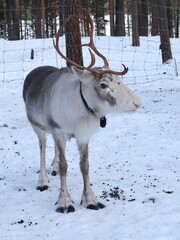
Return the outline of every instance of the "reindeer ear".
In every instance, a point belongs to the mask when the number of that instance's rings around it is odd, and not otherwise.
[[[96,80],[96,79],[93,73],[89,71],[84,71],[82,75],[81,76],[80,81],[84,83],[84,84],[88,86],[92,86]]]
[[[82,75],[84,71],[80,69],[76,68],[78,67],[72,66],[71,65],[71,69],[73,72],[74,73],[79,76],[81,76]]]
[[[94,75],[94,73],[92,73],[89,71],[87,71],[81,70],[73,66],[71,68],[73,72],[74,73],[78,76],[80,81],[88,86],[91,86],[94,82],[95,78],[96,79]]]

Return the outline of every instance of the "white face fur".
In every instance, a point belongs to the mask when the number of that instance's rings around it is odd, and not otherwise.
[[[126,112],[130,113],[135,111],[141,106],[141,102],[138,96],[137,96],[127,87],[121,82],[118,76],[111,74],[106,74],[99,80],[98,85],[99,91],[98,91],[102,98],[103,98],[108,102],[111,107],[111,112],[117,113]]]

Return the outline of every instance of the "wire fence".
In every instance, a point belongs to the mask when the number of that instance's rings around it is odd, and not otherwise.
[[[180,39],[171,39],[171,45],[174,58],[165,64],[162,64],[161,55],[161,50],[159,49],[160,41],[159,37],[142,37],[140,47],[132,47],[131,41],[131,37],[107,37],[95,37],[95,43],[99,51],[106,56],[112,69],[118,71],[121,69],[121,64],[124,64],[130,69],[125,78],[128,83],[143,83],[163,79],[174,79],[178,76],[180,67]],[[66,63],[56,52],[53,45],[52,39],[21,40],[19,41],[9,41],[1,39],[0,42],[0,76],[1,82],[6,82],[18,80],[23,81],[29,72],[36,67],[47,65],[51,65],[60,68],[66,66]],[[88,65],[90,61],[89,50],[83,49],[84,65]],[[63,36],[60,46],[65,55],[65,40]],[[96,63],[97,66],[102,66],[102,61],[97,58]],[[82,42],[85,43],[89,40],[87,37],[83,37]],[[31,59],[32,50],[34,53],[34,59]]]
[[[160,46],[161,44],[159,35],[155,36],[152,36],[151,25],[152,27],[152,15],[149,10],[148,15],[149,23],[147,36],[140,36],[140,46],[132,46],[132,20],[127,8],[124,15],[125,23],[125,36],[112,36],[112,18],[107,10],[104,16],[105,28],[102,28],[104,32],[100,34],[105,36],[98,36],[96,25],[94,36],[95,34],[94,41],[96,46],[101,53],[106,56],[112,69],[117,71],[121,70],[121,64],[125,64],[129,68],[129,72],[125,76],[125,81],[130,84],[141,83],[145,83],[162,79],[178,79],[180,66],[180,38],[170,38],[171,48],[173,58],[165,64],[162,64],[162,56]],[[0,26],[1,30],[0,47],[0,82],[23,81],[29,72],[36,67],[47,65],[55,66],[59,68],[67,66],[65,62],[55,51],[52,40],[58,28],[60,20],[58,16],[55,14],[51,23],[56,27],[50,30],[50,25],[46,25],[47,30],[48,29],[46,38],[33,39],[36,34],[35,30],[36,22],[33,20],[21,20],[21,33],[22,39],[20,40],[8,41],[8,23],[4,22]],[[87,48],[83,48],[83,53],[84,65],[87,66],[90,61],[89,53]],[[63,35],[60,40],[60,47],[64,53],[66,53],[65,38]],[[45,11],[53,11],[53,13],[57,13],[57,9],[50,5]],[[89,40],[87,36],[82,36],[82,43],[87,43]],[[96,66],[102,66],[103,64],[101,60],[97,58],[96,62]],[[95,25],[97,24],[93,14],[92,16]],[[4,9],[5,14],[7,14],[8,9]],[[175,32],[175,22],[173,26]],[[174,15],[173,19],[177,22]],[[114,11],[116,11],[116,7],[115,5]],[[51,1],[54,2],[57,4],[57,1]],[[173,8],[175,5],[175,0],[174,3]]]

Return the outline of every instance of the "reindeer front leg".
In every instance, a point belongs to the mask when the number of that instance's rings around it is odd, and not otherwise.
[[[57,174],[58,172],[59,174],[59,151],[57,146],[55,142],[54,141],[55,149],[55,155],[53,160],[51,166],[53,166],[53,170],[51,174],[52,176],[56,176]]]
[[[82,173],[84,185],[84,188],[82,196],[81,204],[83,203],[89,209],[98,210],[99,208],[103,208],[106,206],[104,205],[98,201],[93,192],[91,188],[89,177],[89,169],[88,152],[88,144],[78,144],[80,155],[80,168]]]
[[[64,213],[65,211],[70,212],[74,212],[75,210],[74,205],[73,207],[73,202],[68,191],[66,181],[66,177],[68,165],[67,164],[65,156],[65,152],[66,140],[62,137],[55,135],[54,138],[55,142],[59,152],[59,167],[61,187],[59,196],[57,204],[60,206],[56,209],[57,212]]]

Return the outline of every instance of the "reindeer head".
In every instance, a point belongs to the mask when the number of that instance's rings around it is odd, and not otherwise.
[[[79,69],[75,67],[72,67],[73,72],[77,75],[78,79],[82,82],[85,87],[83,92],[85,93],[87,101],[92,108],[97,109],[97,111],[101,111],[102,108],[104,113],[101,113],[105,115],[108,113],[125,113],[123,112],[130,113],[135,112],[141,105],[141,101],[139,97],[134,94],[130,89],[121,82],[119,76],[111,73],[108,73],[109,67],[93,68],[94,72],[84,71]],[[100,78],[101,72],[108,72],[103,74]]]

